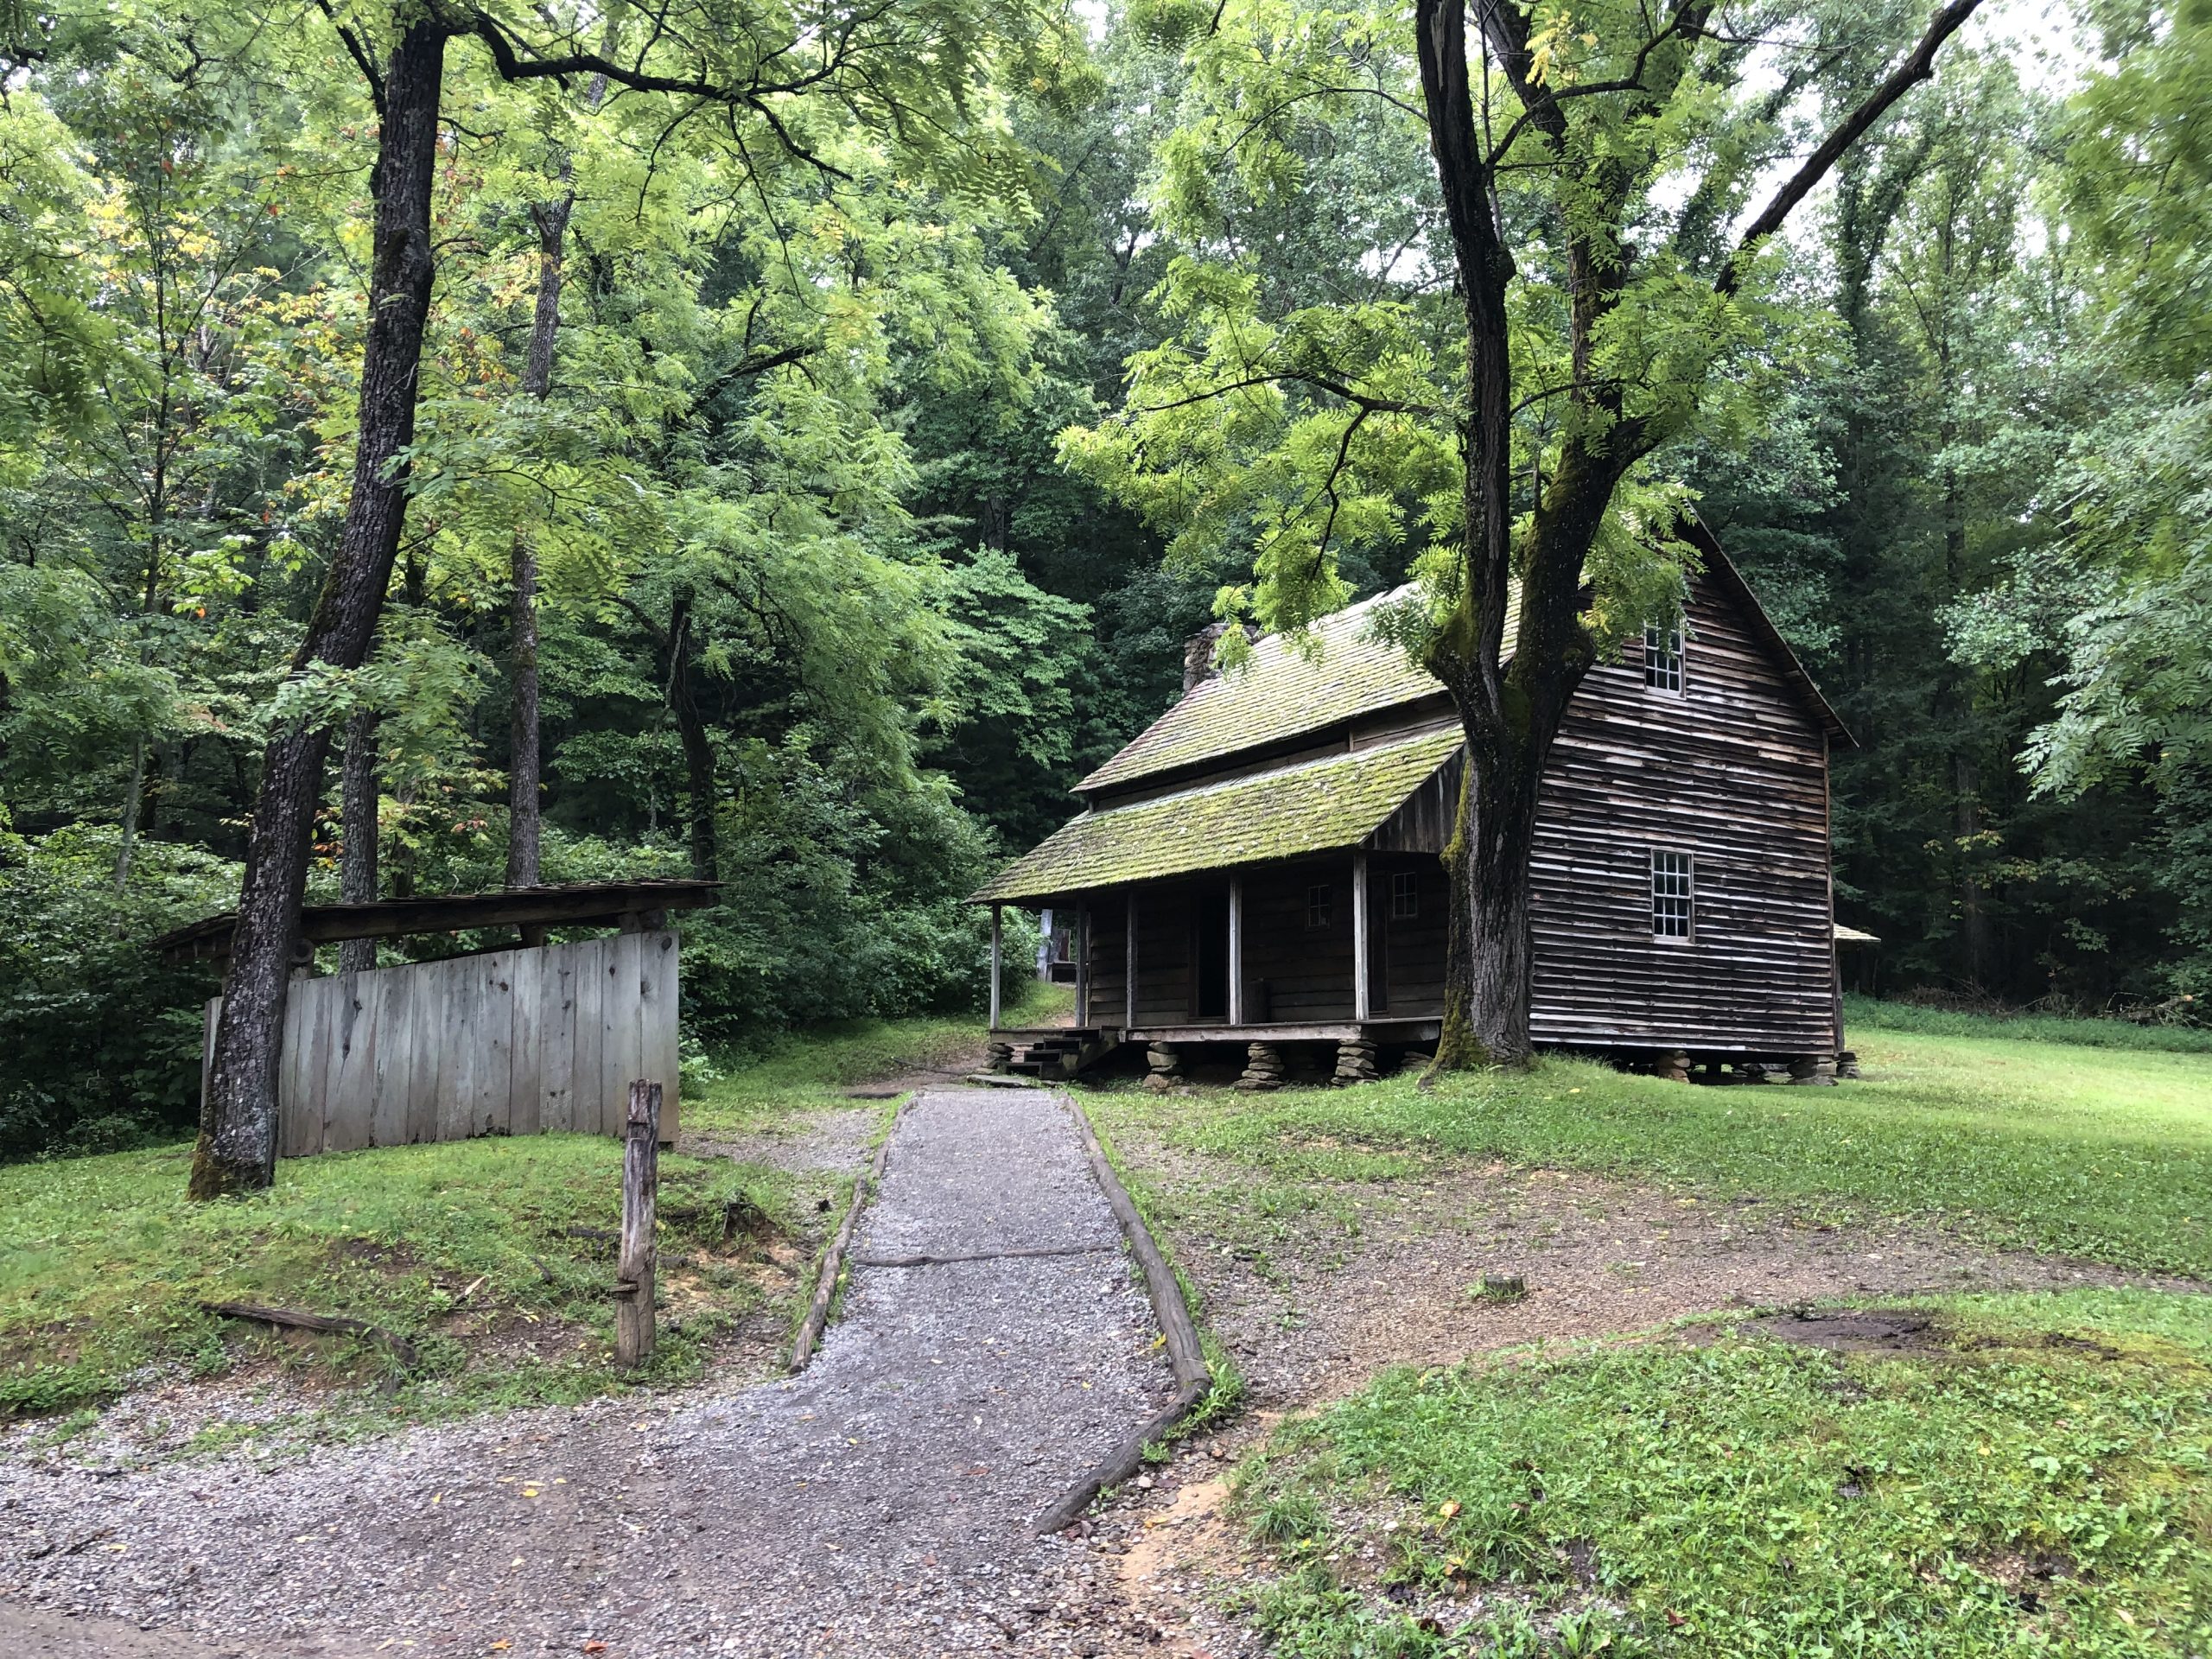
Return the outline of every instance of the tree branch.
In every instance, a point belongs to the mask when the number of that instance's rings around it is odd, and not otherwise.
[[[384,82],[363,42],[349,27],[339,19],[330,0],[316,0],[317,5],[329,21],[365,79],[370,92],[373,106],[381,118],[386,109]]]
[[[831,79],[836,67],[835,59],[803,75],[772,84],[725,88],[705,79],[663,75],[622,65],[595,52],[571,52],[557,57],[521,57],[515,49],[517,42],[499,22],[485,12],[472,10],[467,14],[468,29],[484,41],[502,79],[512,83],[537,79],[558,79],[588,72],[629,90],[693,98],[749,110],[767,125],[787,154],[824,175],[849,182],[852,175],[801,144],[766,100],[770,96],[806,91]]]
[[[1915,49],[1879,87],[1826,138],[1741,235],[1736,252],[1714,282],[1715,291],[1725,297],[1737,293],[1749,257],[1761,242],[1781,228],[1790,213],[1833,168],[1836,162],[1913,86],[1934,77],[1936,52],[1976,10],[1981,0],[1955,0],[1936,12]]]

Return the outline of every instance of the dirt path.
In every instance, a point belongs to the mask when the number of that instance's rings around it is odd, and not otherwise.
[[[60,1460],[0,1465],[0,1643],[55,1656],[114,1652],[115,1631],[144,1626],[245,1655],[605,1651],[613,1659],[710,1653],[767,1656],[1101,1651],[1093,1628],[1106,1564],[1077,1546],[1028,1537],[1032,1518],[1170,1392],[1151,1319],[1062,1098],[1039,1091],[963,1090],[926,1092],[899,1120],[880,1196],[863,1223],[844,1313],[802,1377],[726,1395],[624,1401],[504,1416],[338,1450],[270,1467],[242,1458],[99,1472]],[[75,1644],[54,1635],[53,1613],[86,1615]],[[48,1620],[42,1633],[11,1632],[10,1616]]]

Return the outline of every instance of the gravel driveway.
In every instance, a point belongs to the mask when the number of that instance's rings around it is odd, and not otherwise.
[[[81,1613],[81,1643],[41,1634],[35,1650],[54,1654],[120,1652],[98,1626],[188,1633],[220,1653],[605,1652],[613,1659],[710,1652],[765,1656],[1095,1651],[1096,1556],[1058,1540],[1031,1540],[1028,1522],[1173,1391],[1154,1324],[1062,1097],[1035,1090],[930,1090],[898,1120],[881,1192],[861,1225],[844,1314],[804,1376],[734,1393],[609,1402],[474,1421],[267,1466],[240,1457],[99,1475],[58,1460],[0,1465],[0,1641],[16,1620]]]

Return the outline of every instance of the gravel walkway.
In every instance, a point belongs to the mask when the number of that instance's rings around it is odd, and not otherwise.
[[[194,1634],[221,1653],[601,1652],[617,1659],[690,1654],[936,1656],[953,1652],[1095,1652],[1096,1559],[1078,1547],[1027,1536],[1031,1520],[1172,1392],[1153,1322],[1062,1097],[1034,1090],[931,1090],[914,1100],[896,1125],[881,1193],[861,1224],[844,1313],[802,1377],[732,1394],[541,1410],[406,1435],[269,1467],[242,1457],[99,1474],[60,1460],[0,1465],[0,1638],[9,1635],[9,1595],[40,1611],[86,1615],[82,1644],[37,1647],[53,1654],[108,1652],[98,1619]]]

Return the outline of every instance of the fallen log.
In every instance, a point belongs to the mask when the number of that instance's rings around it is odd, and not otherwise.
[[[242,1302],[204,1301],[200,1305],[205,1311],[227,1318],[322,1334],[357,1336],[382,1343],[405,1368],[411,1370],[419,1365],[419,1356],[412,1344],[395,1333],[365,1321],[339,1316],[328,1316]]]

